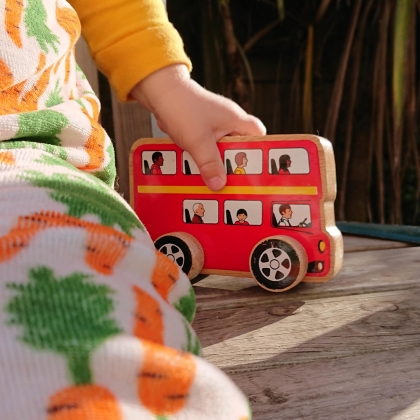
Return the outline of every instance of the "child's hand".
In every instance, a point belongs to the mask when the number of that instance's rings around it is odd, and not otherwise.
[[[198,166],[202,177],[207,186],[214,191],[220,189],[226,184],[226,172],[217,147],[215,143],[225,135],[265,135],[266,129],[260,120],[248,114],[234,102],[224,97],[207,91],[191,79],[186,66],[182,65],[173,65],[164,68],[150,75],[134,87],[130,93],[139,103],[147,108],[155,115],[159,128],[170,136],[172,140],[183,149],[188,151]]]

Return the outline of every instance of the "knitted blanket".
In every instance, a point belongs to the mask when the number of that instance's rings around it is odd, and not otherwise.
[[[111,142],[98,122],[99,103],[83,74],[75,63],[74,46],[80,32],[79,20],[70,5],[64,0],[0,0],[0,390],[0,420],[139,420],[190,419],[245,420],[250,418],[247,400],[223,373],[200,358],[200,344],[190,325],[195,312],[195,299],[191,285],[178,266],[156,251],[143,225],[128,205],[112,188],[115,173],[114,156]]]

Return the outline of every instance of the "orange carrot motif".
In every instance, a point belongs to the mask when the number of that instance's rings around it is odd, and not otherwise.
[[[39,57],[37,69],[36,68],[36,73],[40,72],[45,66],[46,62],[46,56],[45,54],[41,52]]]
[[[56,18],[59,25],[66,31],[69,36],[70,40],[70,45],[73,46],[76,42],[77,38],[79,37],[81,28],[79,19],[76,12],[72,9],[67,7],[60,8],[57,4],[56,9]]]
[[[1,59],[0,60],[0,75],[1,73],[2,77],[0,80],[0,89],[4,89],[9,87],[13,85],[14,79],[12,71],[10,69],[6,63]]]
[[[154,298],[137,286],[133,286],[137,305],[135,312],[134,330],[133,332],[135,336],[141,339],[145,339],[159,344],[163,344],[163,331],[164,327],[160,305]]]
[[[36,83],[29,92],[21,97],[26,81],[24,81],[0,92],[0,115],[4,115],[37,110],[38,108],[38,101],[47,88],[50,75],[51,67],[43,72]],[[42,53],[38,67],[42,64]]]
[[[82,386],[76,386],[67,388],[52,396],[49,402],[47,411],[48,415],[48,420],[79,420],[88,419],[115,420],[122,420],[122,416],[116,399],[110,391],[103,387],[96,385],[84,385]]]
[[[89,157],[89,163],[78,169],[97,169],[101,167],[105,159],[104,145],[105,143],[105,133],[103,129],[94,117],[93,119],[86,110],[82,108],[81,110],[86,116],[89,120],[91,125],[91,132],[89,138],[85,144],[84,148]]]
[[[6,261],[12,258],[28,245],[33,237],[39,232],[48,228],[59,227],[78,227],[86,230],[88,234],[85,258],[87,264],[98,272],[107,275],[113,274],[113,269],[118,262],[124,257],[133,238],[110,227],[90,222],[83,221],[77,218],[60,213],[47,211],[19,217],[17,224],[5,235],[0,237],[0,262]]]
[[[78,17],[76,13],[73,9],[67,8],[60,8],[57,4],[56,9],[56,17],[57,21],[62,28],[66,31],[70,39],[70,49],[66,55],[65,62],[65,75],[64,84],[67,84],[69,80],[71,64],[74,53],[74,46],[80,34],[80,23]]]
[[[22,18],[23,10],[24,5],[22,0],[6,0],[5,11],[5,22],[6,30],[8,34],[14,43],[18,48],[22,48],[22,43],[20,31],[20,23]]]
[[[93,119],[96,121],[98,120],[100,111],[99,104],[97,98],[87,96],[83,98],[91,105],[93,114],[92,115]]]
[[[64,84],[67,85],[68,83],[71,71],[72,56],[72,52],[69,51],[66,55],[65,62],[65,73]]]
[[[126,234],[120,232],[110,227],[86,222],[85,227],[88,233],[88,243],[87,243],[85,259],[88,265],[104,275],[110,275],[113,273],[113,269],[125,255],[132,240],[132,238]]]
[[[15,165],[15,160],[14,156],[11,152],[7,151],[2,151],[4,152],[0,152],[0,164],[11,165],[9,166]]]
[[[168,295],[173,286],[179,279],[179,275],[178,266],[171,261],[170,259],[160,252],[156,250],[156,260],[154,268],[152,275],[152,283],[160,295],[166,300],[168,299]]]
[[[142,343],[145,351],[142,369],[139,375],[138,394],[142,404],[155,414],[160,415],[167,415],[174,414],[182,409],[188,400],[189,396],[189,392],[195,376],[196,370],[195,363],[192,356],[188,353],[182,353],[174,349],[161,346],[144,340]]]

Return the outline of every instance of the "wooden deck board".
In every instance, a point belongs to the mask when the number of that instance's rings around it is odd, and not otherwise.
[[[337,276],[328,282],[324,283],[302,283],[285,293],[276,293],[268,292],[256,285],[252,279],[237,278],[222,276],[210,276],[198,283],[194,287],[196,293],[198,310],[212,309],[265,304],[272,304],[289,301],[316,298],[391,291],[395,290],[410,289],[419,285],[420,247],[411,247],[409,248],[391,249],[345,253],[344,257],[343,268]]]
[[[404,348],[420,344],[420,288],[415,290],[347,296],[335,298],[326,298],[296,301],[277,305],[266,305],[199,312],[194,323],[194,327],[202,343],[204,355],[207,360],[230,373],[269,369],[285,364],[309,363],[316,360],[341,358],[366,353],[381,352],[384,348],[391,349]]]
[[[270,293],[255,285],[252,279],[241,279],[230,277],[210,276],[194,286],[197,298],[198,311],[193,325],[202,343],[205,358],[228,373],[250,399],[255,420],[360,420],[364,419],[397,420],[419,420],[420,416],[420,249],[407,244],[345,237],[345,253],[343,269],[335,279],[323,284],[303,283],[285,293]]]
[[[420,347],[407,348],[345,358],[319,361],[307,364],[282,366],[275,369],[230,375],[232,379],[240,386],[250,401],[253,413],[253,420],[419,420],[420,414],[420,398],[419,394],[420,384]]]

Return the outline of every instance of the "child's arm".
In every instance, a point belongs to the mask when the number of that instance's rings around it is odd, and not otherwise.
[[[155,114],[161,129],[167,133],[176,143],[189,152],[197,164],[204,180],[211,189],[221,189],[226,181],[226,173],[215,143],[222,137],[229,134],[252,135],[265,135],[265,128],[259,120],[249,115],[233,102],[221,96],[209,92],[190,79],[189,72],[191,64],[183,49],[182,40],[167,18],[166,12],[161,0],[73,0],[69,0],[81,19],[83,33],[89,44],[92,55],[101,71],[106,74],[121,100],[134,98]]]
[[[171,65],[155,72],[136,85],[131,92],[132,96],[142,105],[149,109],[156,117],[159,127],[165,132],[181,147],[189,152],[198,166],[203,179],[209,188],[217,190],[223,187],[226,182],[226,172],[215,143],[222,137],[229,134],[238,135],[264,135],[266,131],[264,126],[260,120],[248,114],[234,102],[226,98],[207,91],[191,79],[187,67],[183,65]]]

